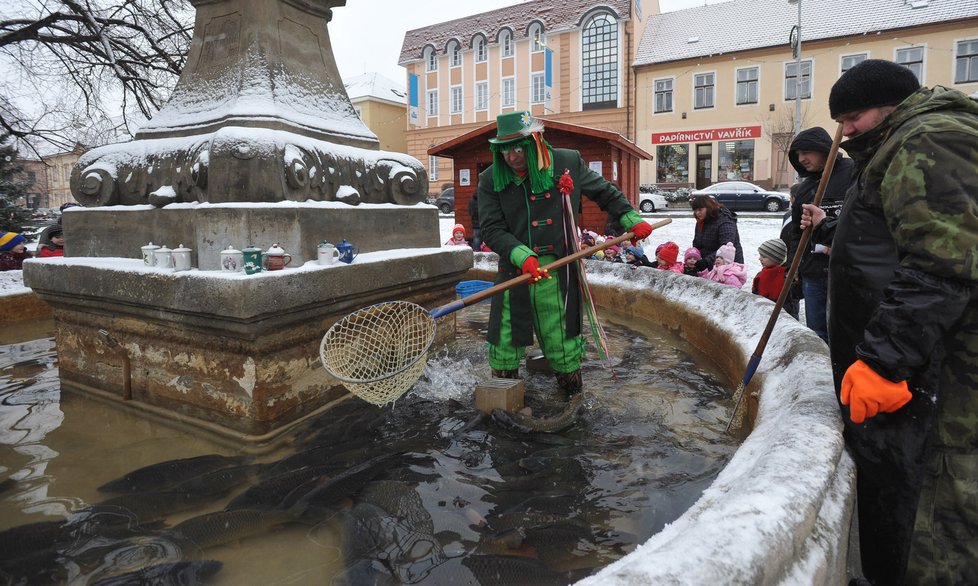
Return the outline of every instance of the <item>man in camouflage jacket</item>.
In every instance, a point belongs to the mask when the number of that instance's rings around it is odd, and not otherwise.
[[[578,273],[572,262],[551,275],[539,268],[571,253],[578,236],[570,231],[563,212],[563,198],[557,180],[566,170],[574,185],[570,193],[570,205],[575,214],[581,209],[581,194],[590,198],[640,240],[648,236],[652,231],[617,188],[587,166],[577,151],[552,148],[543,138],[543,126],[527,112],[518,111],[497,116],[497,137],[489,139],[494,164],[480,174],[477,193],[482,240],[499,256],[497,283],[527,272],[534,274],[531,284],[516,287],[492,298],[488,336],[490,365],[496,377],[516,378],[525,347],[532,344],[535,331],[540,346],[562,389],[569,394],[580,392],[582,385],[580,368],[584,345],[581,335],[581,300]]]
[[[840,145],[856,162],[857,172],[837,222],[827,221],[817,227],[814,237],[831,241],[829,288],[829,340],[835,381],[843,408],[846,442],[857,465],[857,496],[861,555],[866,579],[875,584],[978,584],[978,102],[957,91],[941,87],[922,89],[911,71],[890,61],[867,60],[847,71],[830,90],[830,111],[849,139]],[[818,223],[823,215],[811,205],[805,207],[806,222]]]

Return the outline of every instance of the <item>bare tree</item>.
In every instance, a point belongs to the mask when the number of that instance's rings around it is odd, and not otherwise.
[[[192,37],[193,11],[188,0],[6,0],[0,10],[0,66],[6,73],[0,81],[0,130],[30,143],[36,150],[45,144],[64,150],[84,138],[90,145],[92,127],[119,126],[112,121],[121,110],[127,128],[135,117],[149,118],[164,104],[183,67]]]
[[[792,171],[788,166],[788,153],[795,136],[795,106],[785,104],[761,120],[763,130],[771,139],[774,152],[778,153],[778,162],[773,179],[776,185],[780,185],[780,181],[786,172]],[[807,115],[807,104],[802,112],[800,128],[804,128]]]

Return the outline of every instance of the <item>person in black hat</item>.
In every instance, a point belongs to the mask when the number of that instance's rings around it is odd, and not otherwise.
[[[477,191],[481,238],[499,257],[496,283],[508,280],[523,272],[534,275],[530,285],[516,287],[492,298],[488,335],[490,366],[495,377],[518,378],[518,368],[527,346],[533,344],[534,333],[560,387],[569,395],[582,391],[581,365],[584,343],[581,337],[582,305],[578,274],[574,264],[563,266],[555,276],[540,268],[572,252],[577,235],[565,219],[562,189],[568,193],[571,213],[577,214],[584,194],[640,240],[650,236],[652,228],[632,207],[625,196],[610,182],[588,167],[577,151],[553,148],[543,137],[544,126],[526,110],[501,114],[497,118],[497,136],[489,140],[494,163],[480,174]]]
[[[873,584],[978,584],[978,252],[978,102],[959,91],[942,87],[922,88],[911,70],[890,61],[866,60],[845,72],[830,91],[829,108],[848,139],[840,145],[856,163],[856,175],[838,218],[826,218],[823,211],[809,204],[804,206],[801,226],[816,225],[813,235],[817,242],[830,243],[828,336],[836,388],[842,407],[845,440],[857,467],[857,502],[860,551],[865,578]]]
[[[38,252],[38,257],[60,257],[64,256],[64,248],[65,240],[61,223],[57,222],[45,230],[39,239]]]

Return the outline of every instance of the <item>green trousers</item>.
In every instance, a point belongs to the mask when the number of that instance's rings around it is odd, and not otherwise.
[[[560,289],[558,280],[555,275],[552,279],[544,279],[529,286],[530,299],[534,333],[541,348],[553,371],[557,373],[569,373],[580,369],[581,361],[584,351],[584,341],[582,336],[567,336],[564,315],[564,298]],[[491,368],[498,370],[517,370],[525,353],[525,347],[512,345],[512,329],[510,307],[510,296],[508,291],[503,293],[503,306],[499,345],[489,343],[489,361]]]

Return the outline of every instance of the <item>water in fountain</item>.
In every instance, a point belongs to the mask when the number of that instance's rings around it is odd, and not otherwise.
[[[378,408],[353,398],[293,431],[283,447],[256,456],[206,439],[198,433],[137,417],[89,399],[59,391],[54,341],[49,338],[0,346],[0,575],[33,583],[91,583],[127,572],[167,573],[171,576],[211,576],[208,583],[401,583],[570,583],[624,555],[681,514],[712,481],[736,447],[722,431],[731,407],[724,379],[707,360],[673,334],[650,325],[637,330],[605,314],[613,353],[614,376],[594,361],[585,363],[586,409],[578,424],[560,433],[527,435],[501,428],[472,408],[471,392],[476,382],[489,376],[484,347],[486,303],[458,312],[458,343],[434,351],[423,379],[392,407]],[[527,374],[527,403],[540,412],[559,404],[551,375]],[[171,464],[126,474],[164,461]]]

